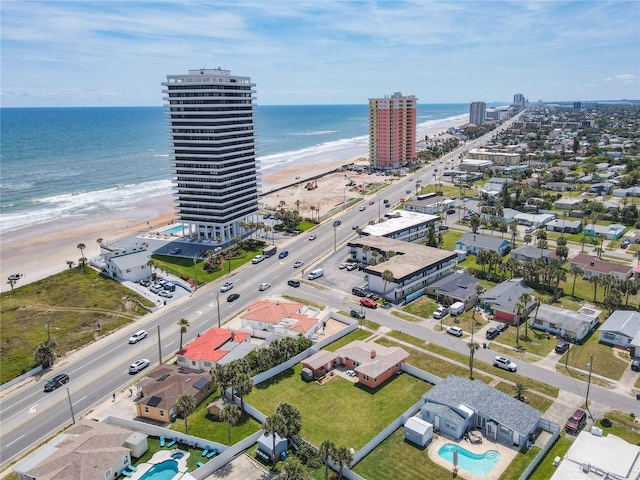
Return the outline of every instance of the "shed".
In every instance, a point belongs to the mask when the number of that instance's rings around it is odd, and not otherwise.
[[[124,447],[131,449],[131,456],[138,458],[142,457],[142,456],[148,449],[147,435],[143,433],[138,432],[134,432],[125,440]]]
[[[224,397],[225,396],[220,396],[215,398],[212,402],[208,404],[206,408],[211,415],[219,418],[222,411],[226,405],[233,402]]]
[[[310,369],[306,367],[302,369],[301,374],[302,379],[306,381],[313,381],[314,379],[314,372]]]
[[[274,460],[273,453],[273,437],[265,432],[258,438],[258,449],[264,453],[269,456],[272,461]],[[286,438],[282,438],[277,434],[275,434],[275,453],[279,458],[282,453],[287,451],[288,447],[288,442]]]
[[[431,442],[433,435],[433,425],[430,423],[418,417],[414,416],[409,418],[404,425],[404,439],[421,447],[424,447]]]

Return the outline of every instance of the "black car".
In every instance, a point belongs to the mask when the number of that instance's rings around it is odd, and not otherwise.
[[[564,354],[569,348],[569,342],[565,341],[561,341],[561,342],[557,344],[555,348],[555,352],[559,354]]]
[[[500,332],[497,328],[493,327],[490,327],[486,332],[486,339],[491,340],[497,337],[500,333]]]
[[[236,293],[235,293],[228,296],[227,299],[228,302],[232,302],[238,299],[240,295]]]
[[[52,378],[45,384],[44,389],[45,392],[49,392],[54,390],[59,387],[69,382],[69,376],[66,374],[58,374]]]
[[[351,317],[353,317],[359,319],[365,319],[365,314],[363,311],[352,309],[350,312]]]
[[[291,279],[293,280],[288,280],[287,284],[292,287],[296,288],[300,287],[301,284],[300,281]]]
[[[336,220],[333,222],[333,226],[336,227],[340,225],[341,225],[341,220]]]
[[[509,328],[509,325],[507,324],[500,324],[495,328],[501,333],[505,331]]]
[[[352,290],[352,294],[357,296],[360,297],[366,297],[367,293],[368,292],[364,289],[360,287],[353,287]]]
[[[640,371],[640,359],[637,358],[633,360],[631,364],[631,370],[636,371]]]

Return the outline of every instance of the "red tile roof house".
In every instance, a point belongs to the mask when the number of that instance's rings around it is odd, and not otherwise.
[[[570,260],[570,266],[576,266],[582,269],[584,272],[583,278],[588,280],[592,277],[597,276],[603,277],[607,275],[611,275],[620,280],[625,280],[631,277],[633,272],[633,266],[625,265],[603,261],[595,256],[584,254],[578,254]]]
[[[297,336],[301,334],[308,338],[312,336],[322,323],[319,312],[311,307],[298,303],[279,300],[264,299],[256,301],[249,305],[244,313],[240,315],[241,323],[243,328],[252,330],[252,337],[267,338],[274,334],[285,336]]]
[[[249,333],[241,331],[215,327],[208,330],[185,346],[177,352],[177,366],[208,372],[218,363],[224,364],[244,356],[251,351],[254,347],[250,342],[251,337]]]
[[[332,370],[332,366],[343,365],[349,369],[353,369],[357,373],[358,382],[372,389],[376,388],[400,371],[409,353],[399,347],[386,347],[373,343],[357,340],[333,352],[320,351],[303,361],[303,367],[311,369],[315,372]]]

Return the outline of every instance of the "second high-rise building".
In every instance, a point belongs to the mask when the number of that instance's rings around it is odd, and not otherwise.
[[[188,75],[167,75],[167,81],[162,83],[165,105],[165,112],[169,125],[170,150],[172,159],[174,198],[178,222],[184,225],[190,236],[225,243],[244,233],[241,223],[250,221],[258,211],[258,166],[256,158],[254,121],[255,91],[249,77],[231,75],[230,70],[212,69],[189,70]]]
[[[486,118],[486,103],[478,101],[470,103],[470,114],[469,123],[477,125],[481,125],[485,124]]]
[[[415,96],[403,96],[400,92],[396,92],[393,96],[389,97],[369,99],[369,148],[370,162],[373,168],[380,169],[395,169],[413,161],[416,157],[416,129],[417,105]]]

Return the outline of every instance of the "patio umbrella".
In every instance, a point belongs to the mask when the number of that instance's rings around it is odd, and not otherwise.
[[[458,462],[458,450],[456,449],[454,449],[453,454],[453,461],[454,469],[457,468]]]

